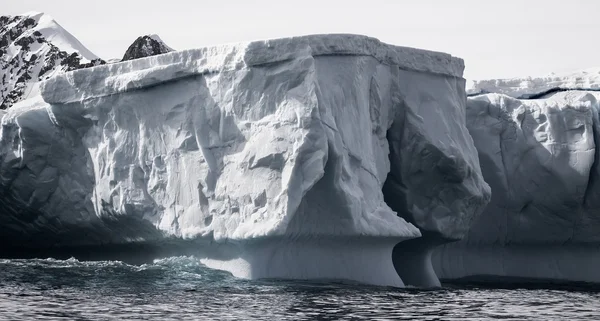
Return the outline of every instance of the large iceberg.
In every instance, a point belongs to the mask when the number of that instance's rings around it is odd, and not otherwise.
[[[204,263],[246,278],[335,278],[384,285],[439,285],[429,258],[434,245],[461,238],[490,199],[490,188],[483,180],[474,144],[465,126],[465,95],[462,60],[446,54],[388,45],[369,37],[350,35],[319,35],[244,43],[181,51],[61,74],[40,83],[42,99],[32,99],[16,104],[3,116],[0,134],[0,237],[4,247],[37,248],[118,244],[154,244],[176,240],[192,241]],[[396,247],[392,263],[392,249],[401,241],[416,239],[416,246]]]
[[[467,104],[467,127],[478,151],[483,175],[492,188],[492,200],[462,241],[442,246],[433,255],[435,269],[441,278],[454,279],[463,277],[495,280],[499,277],[508,278],[600,282],[600,256],[597,251],[600,240],[600,149],[598,145],[600,130],[598,118],[600,92],[596,92],[599,77],[597,71],[590,70],[572,75],[476,82],[473,88],[498,92],[470,97]]]

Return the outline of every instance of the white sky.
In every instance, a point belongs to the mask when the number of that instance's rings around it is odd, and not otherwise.
[[[349,1],[303,0],[296,1],[258,0],[189,1],[179,0],[0,0],[0,15],[13,15],[33,10],[48,13],[93,52],[104,59],[121,57],[127,48],[139,35],[156,33],[170,46],[177,50],[221,43],[319,33],[352,33],[368,35],[392,44],[446,52],[464,59],[466,64],[465,78],[472,79],[500,78],[531,75],[543,75],[552,71],[561,72],[600,66],[598,35],[600,31],[600,0],[507,0],[497,1],[475,0],[428,0],[394,1],[389,0]]]

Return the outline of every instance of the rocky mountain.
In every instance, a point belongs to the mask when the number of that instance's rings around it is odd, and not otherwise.
[[[154,35],[146,35],[138,37],[129,47],[125,53],[123,57],[122,61],[126,61],[151,56],[162,54],[174,51],[174,50],[165,44],[158,36],[153,34]]]
[[[104,64],[105,62],[92,53],[73,36],[58,24],[51,16],[36,12],[32,12],[21,15],[15,16],[0,16],[0,109],[7,109],[17,102],[26,98],[37,95],[38,91],[37,84],[40,80],[46,79],[58,73]]]

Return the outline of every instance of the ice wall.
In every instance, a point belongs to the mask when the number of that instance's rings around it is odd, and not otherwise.
[[[492,189],[492,200],[462,241],[444,246],[433,255],[434,267],[441,278],[482,277],[490,276],[600,282],[600,276],[597,272],[600,260],[597,250],[600,239],[600,202],[598,137],[599,133],[597,92],[575,90],[556,93],[542,99],[521,100],[498,94],[490,94],[469,98],[467,105],[467,126],[477,148],[484,177]],[[516,97],[523,92],[503,88]]]
[[[396,271],[411,285],[438,285],[436,275],[412,276],[431,269],[429,255],[397,254],[392,265],[392,250],[399,241],[421,237],[420,229],[443,241],[459,239],[490,198],[488,185],[483,181],[472,140],[464,125],[465,94],[461,60],[446,54],[387,45],[368,37],[348,35],[325,35],[263,41],[182,51],[57,75],[41,84],[42,102],[24,102],[11,109],[2,121],[0,164],[1,186],[2,236],[29,247],[126,243],[150,243],[168,239],[211,239],[212,249],[197,253],[210,266],[225,269],[241,277],[336,278],[385,285],[403,285]]]
[[[573,72],[561,73],[552,73],[548,75],[540,77],[519,77],[507,79],[496,79],[472,81],[468,84],[467,93],[471,95],[490,93],[504,94],[516,98],[530,99],[531,98],[540,98],[547,94],[568,90],[578,90],[594,92],[600,91],[600,68],[592,68]]]

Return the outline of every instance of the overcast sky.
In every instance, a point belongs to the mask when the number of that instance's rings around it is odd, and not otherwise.
[[[499,78],[532,75],[543,75],[553,71],[562,72],[600,66],[600,59],[598,35],[600,31],[600,0],[508,0],[496,1],[474,0],[429,0],[395,1],[387,0],[349,1],[303,0],[296,1],[270,0],[216,0],[210,1],[156,0],[0,0],[0,14],[12,15],[34,10],[49,14],[93,52],[104,59],[121,57],[127,48],[139,35],[156,33],[170,46],[176,49],[185,49],[221,43],[319,33],[352,33],[368,35],[392,44],[446,52],[464,59],[466,64],[465,77],[471,79]]]

